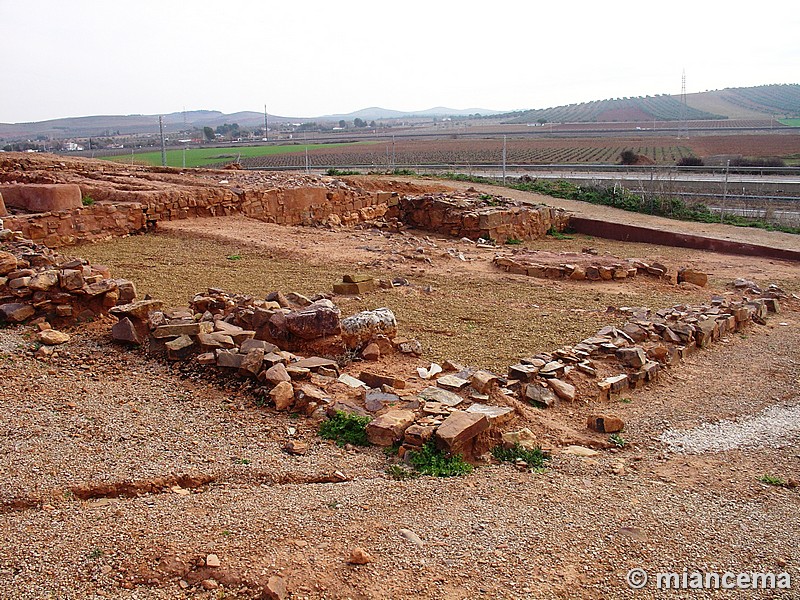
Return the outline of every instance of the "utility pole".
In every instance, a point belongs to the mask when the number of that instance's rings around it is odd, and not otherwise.
[[[502,177],[503,185],[507,184],[506,183],[506,164],[507,152],[506,139],[506,135],[504,135],[503,138],[502,162]]]
[[[720,213],[720,222],[724,222],[724,216],[726,204],[728,183],[730,160],[727,160],[726,164],[725,175],[723,196],[723,200],[722,207]]]
[[[161,141],[161,160],[162,166],[166,166],[167,164],[166,150],[164,133],[163,126],[163,120],[162,116],[159,116],[160,139]]]
[[[305,171],[307,175],[309,172],[309,166],[308,149],[306,145],[305,150]]]
[[[268,142],[268,122],[267,107],[265,103],[264,110],[264,115],[265,131],[264,140]]]
[[[396,135],[392,134],[392,168],[396,170],[396,163],[395,144],[395,136]]]

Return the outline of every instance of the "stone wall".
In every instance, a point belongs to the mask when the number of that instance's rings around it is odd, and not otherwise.
[[[83,242],[95,241],[143,232],[147,223],[142,205],[137,203],[117,204],[109,202],[100,202],[92,205],[63,211],[13,215],[4,218],[5,226],[10,230],[21,232],[21,236],[52,248]]]
[[[564,210],[543,205],[534,205],[516,202],[505,197],[472,194],[429,194],[402,198],[399,203],[400,220],[409,226],[453,236],[474,239],[481,238],[501,243],[511,239],[530,240],[541,238],[552,228],[560,232],[568,225],[569,215]]]
[[[106,313],[118,303],[129,303],[135,299],[136,291],[133,283],[127,280],[111,278],[107,269],[81,259],[65,260],[45,246],[23,238],[19,234],[3,228],[4,220],[0,220],[0,322],[22,323],[42,317],[53,325],[68,324],[78,320],[89,320]]]

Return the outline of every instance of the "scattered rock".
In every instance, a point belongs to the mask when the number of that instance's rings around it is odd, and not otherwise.
[[[353,549],[347,562],[351,564],[364,565],[373,562],[374,558],[363,548],[358,547]]]
[[[624,421],[617,417],[609,415],[592,415],[587,418],[587,427],[592,430],[601,433],[614,433],[622,431],[624,429],[625,425]]]
[[[46,345],[52,346],[64,344],[69,341],[70,337],[69,334],[53,329],[41,331],[37,336],[40,342]]]

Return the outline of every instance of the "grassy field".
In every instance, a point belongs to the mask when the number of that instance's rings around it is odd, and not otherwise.
[[[350,146],[368,144],[372,142],[352,142],[350,143],[328,144],[314,144],[304,145],[298,144],[274,146],[235,146],[223,148],[197,148],[187,149],[185,167],[200,167],[214,164],[232,162],[241,156],[241,159],[280,154],[300,153],[305,152],[306,148],[310,151],[322,148]],[[130,163],[132,159],[136,164],[146,164],[156,166],[161,166],[161,151],[155,151],[128,155],[122,155],[103,157],[97,157],[106,160],[124,163]],[[184,166],[183,159],[184,150],[167,150],[167,166],[180,168]]]
[[[780,119],[779,121],[781,124],[793,127],[800,127],[800,118],[791,118],[789,119]]]

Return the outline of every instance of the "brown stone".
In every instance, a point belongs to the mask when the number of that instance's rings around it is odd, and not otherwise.
[[[338,372],[338,364],[335,360],[313,356],[312,357],[304,358],[291,364],[296,367],[308,369],[313,372],[317,371],[322,367],[335,370]]]
[[[245,356],[233,350],[218,349],[215,351],[217,360],[217,366],[226,368],[239,369]]]
[[[72,269],[65,269],[60,272],[60,284],[63,289],[71,291],[82,289],[84,285],[84,278],[82,270]]]
[[[639,368],[643,366],[647,359],[646,355],[643,349],[637,346],[638,347],[625,348],[621,348],[616,351],[616,356],[622,365],[634,368]]]
[[[339,335],[341,330],[340,312],[338,308],[331,308],[327,306],[314,304],[301,310],[290,312],[284,316],[284,324],[286,331],[304,340],[311,340],[323,337]]]
[[[168,324],[157,327],[152,333],[153,337],[157,339],[175,337],[183,335],[195,336],[201,333],[201,325],[208,325],[205,323],[180,323],[178,324]]]
[[[229,336],[221,332],[215,332],[211,333],[199,333],[197,336],[198,342],[204,351],[213,351],[216,349],[230,349],[235,347],[235,341]]]
[[[194,342],[190,336],[186,335],[181,335],[179,337],[164,344],[167,351],[167,356],[169,360],[182,360],[187,357],[190,352],[194,349]]]
[[[260,348],[264,350],[266,354],[275,352],[279,350],[277,346],[266,341],[249,338],[243,341],[240,346],[240,352],[247,353],[256,348]]]
[[[470,383],[473,388],[482,394],[489,394],[490,391],[497,386],[498,377],[492,373],[484,370],[479,370],[470,377]]]
[[[368,372],[362,371],[358,378],[371,388],[380,388],[384,385],[399,389],[404,389],[406,386],[406,381],[390,376],[381,375]]]
[[[405,430],[404,437],[404,443],[419,447],[423,446],[433,435],[436,428],[433,426],[426,426],[417,424],[413,424]]]
[[[16,303],[8,303],[0,305],[0,317],[7,321],[15,323],[20,323],[33,316],[36,312],[34,308],[28,304]]]
[[[568,401],[574,401],[576,394],[576,388],[572,385],[556,378],[547,379],[547,384],[551,387],[558,397]]]
[[[557,397],[553,391],[546,387],[544,387],[537,383],[530,383],[525,386],[524,390],[524,399],[533,404],[540,407],[549,407],[554,406],[557,402]]]
[[[42,344],[53,346],[54,345],[60,345],[69,341],[70,337],[69,335],[63,332],[51,329],[40,332],[37,337]]]
[[[389,446],[398,441],[402,440],[404,432],[414,421],[415,416],[412,411],[399,409],[392,409],[374,419],[367,425],[366,430],[369,441],[373,444],[380,446]]]
[[[64,211],[82,207],[82,196],[80,187],[76,184],[27,184],[0,184],[0,192],[7,207],[17,208],[29,213],[40,213]]]
[[[687,282],[702,287],[706,286],[708,279],[707,274],[691,269],[680,269],[678,272],[678,283]]]
[[[377,285],[374,279],[369,279],[369,280],[358,282],[352,282],[334,283],[333,290],[334,294],[341,295],[359,295],[376,289]]]
[[[369,343],[362,351],[362,358],[368,361],[375,361],[379,360],[381,353],[378,345],[374,343]]]
[[[484,414],[468,413],[464,411],[453,411],[436,431],[435,437],[437,446],[441,449],[450,453],[456,453],[463,449],[468,442],[491,426],[488,419]]]
[[[268,581],[263,591],[265,598],[269,600],[286,600],[287,596],[286,584],[284,578],[276,575],[274,575],[269,577]]]
[[[614,433],[622,431],[626,424],[618,417],[607,415],[592,415],[587,418],[587,427],[592,430],[601,433]]]
[[[277,384],[269,393],[271,399],[275,405],[276,409],[280,411],[288,410],[294,402],[294,390],[291,383],[284,381]]]
[[[264,357],[264,350],[260,348],[255,348],[248,352],[244,357],[239,368],[239,374],[247,376],[256,376],[261,369]]]
[[[127,317],[125,317],[113,325],[111,330],[112,338],[116,341],[136,345],[141,345],[143,340],[137,331],[132,321]]]
[[[155,300],[144,300],[114,307],[110,309],[109,313],[120,319],[127,317],[131,319],[135,323],[137,320],[142,321],[146,321],[150,313],[160,310],[163,306],[163,302]]]
[[[308,452],[309,446],[307,443],[301,441],[295,440],[290,440],[284,447],[284,451],[292,455],[304,455]]]
[[[291,381],[291,378],[284,365],[285,364],[279,362],[260,373],[258,377],[260,381],[275,384],[279,383],[283,381],[287,382]]]
[[[370,563],[374,561],[374,559],[367,551],[362,548],[353,549],[349,558],[347,562],[351,564],[364,565]]]
[[[17,261],[16,257],[12,254],[4,251],[0,251],[0,276],[4,276],[12,272],[17,269]]]

